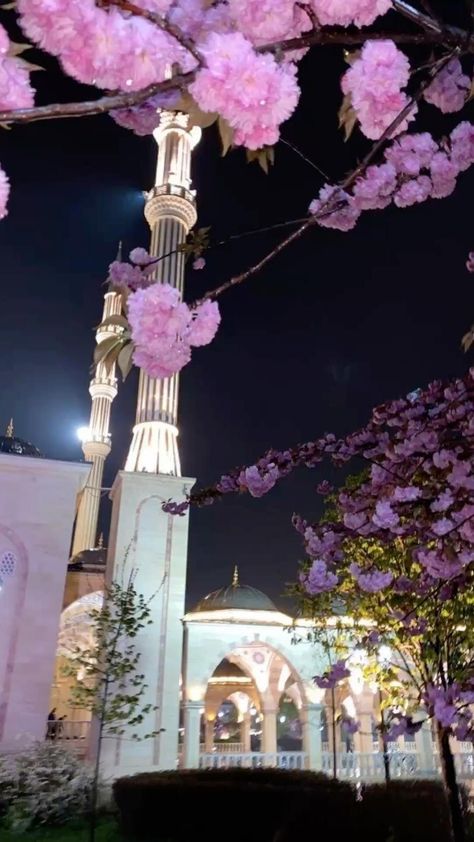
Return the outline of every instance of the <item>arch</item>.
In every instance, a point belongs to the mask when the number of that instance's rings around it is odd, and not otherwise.
[[[8,580],[3,592],[0,591],[0,599],[2,603],[2,634],[0,640],[0,741],[4,732],[16,654],[25,601],[29,568],[27,548],[18,535],[6,525],[0,524],[0,554],[3,559],[8,553],[11,563],[8,568],[13,571],[8,576]]]

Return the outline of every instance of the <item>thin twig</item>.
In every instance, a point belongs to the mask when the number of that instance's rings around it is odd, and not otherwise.
[[[330,181],[329,176],[323,171],[310,159],[299,149],[291,143],[284,138],[280,137],[280,142],[285,145],[289,148],[303,160],[319,173],[326,181]]]
[[[196,307],[207,300],[216,298],[229,289],[246,281],[255,275],[290,245],[297,240],[308,230],[320,220],[339,210],[345,203],[337,200],[337,187],[335,191],[321,206],[317,212],[307,219],[297,230],[287,237],[255,264],[243,272],[234,276],[216,288],[208,292],[191,306]],[[360,164],[355,168],[339,186],[340,191],[347,191],[365,171],[374,158],[409,114],[433,80],[459,50],[456,48],[439,60],[428,76],[420,84],[417,91],[402,110],[383,133],[381,137],[371,148]]]
[[[106,113],[116,109],[127,108],[141,103],[158,94],[182,88],[190,84],[195,78],[195,72],[190,72],[183,74],[178,74],[169,79],[159,83],[153,84],[139,91],[107,95],[95,100],[73,103],[56,103],[37,107],[0,112],[0,124],[23,124],[43,120],[63,118],[91,116]]]

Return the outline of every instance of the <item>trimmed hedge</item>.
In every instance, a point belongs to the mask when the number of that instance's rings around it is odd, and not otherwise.
[[[201,771],[193,770],[143,774],[120,779],[114,783],[114,796],[120,815],[122,829],[127,837],[146,842],[169,838],[176,842],[272,842],[278,831],[287,824],[289,819],[311,813],[311,825],[301,829],[305,836],[310,828],[316,824],[321,838],[335,840],[352,838],[357,807],[353,789],[349,784],[332,780],[319,773],[266,769],[239,769]]]
[[[367,785],[359,793],[347,782],[335,781],[320,773],[266,769],[235,768],[223,770],[196,770],[143,774],[117,780],[114,785],[114,794],[120,816],[122,830],[128,838],[145,842],[167,839],[179,842],[297,842],[301,839],[336,842],[422,842],[451,842],[448,811],[441,782],[431,780],[411,781],[393,781],[388,791],[384,784]]]

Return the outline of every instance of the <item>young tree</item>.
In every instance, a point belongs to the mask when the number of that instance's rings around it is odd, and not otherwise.
[[[113,582],[106,587],[103,608],[92,610],[91,617],[93,626],[94,642],[90,648],[75,646],[70,655],[70,663],[65,669],[66,673],[75,679],[71,699],[73,705],[90,711],[96,720],[98,730],[93,778],[91,790],[90,831],[91,842],[95,839],[96,817],[102,745],[105,737],[124,735],[126,725],[128,730],[141,724],[146,716],[155,708],[150,703],[144,704],[143,697],[146,690],[145,675],[139,672],[140,653],[136,651],[134,640],[140,630],[151,623],[149,605],[141,594],[137,594],[132,575],[126,585]],[[144,739],[156,736],[156,731],[139,738]],[[138,734],[132,734],[131,739],[139,739]]]
[[[206,293],[200,300],[187,306],[173,287],[153,284],[152,264],[144,249],[133,249],[129,262],[113,265],[112,277],[124,293],[123,334],[100,350],[104,359],[117,357],[126,344],[131,348],[122,358],[141,367],[154,377],[165,377],[189,363],[192,348],[212,342],[220,321],[216,299],[225,291],[251,278],[279,253],[317,225],[347,231],[354,227],[363,211],[382,209],[393,203],[400,208],[451,195],[459,175],[474,163],[474,126],[466,120],[447,123],[445,133],[434,137],[427,131],[410,133],[419,111],[447,115],[460,113],[472,95],[472,0],[456,4],[418,0],[140,0],[16,0],[17,21],[28,39],[58,59],[66,75],[107,92],[97,100],[35,107],[30,77],[35,68],[19,56],[25,47],[14,42],[0,24],[0,123],[12,126],[36,120],[110,113],[116,122],[140,135],[151,133],[159,122],[161,109],[187,113],[190,125],[219,127],[224,153],[231,147],[245,149],[248,157],[268,169],[280,136],[280,127],[296,110],[301,92],[296,72],[307,50],[338,48],[345,50],[348,66],[341,80],[340,123],[348,138],[355,126],[372,145],[353,171],[336,183],[325,182],[301,219],[284,221],[296,229],[253,265]],[[202,233],[190,243],[197,268],[202,268],[207,242]],[[0,218],[6,215],[10,187],[7,176],[0,167]]]

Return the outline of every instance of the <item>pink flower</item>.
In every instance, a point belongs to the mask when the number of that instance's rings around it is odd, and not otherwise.
[[[196,270],[201,270],[205,267],[206,263],[205,259],[203,257],[199,257],[194,260],[193,265],[193,269]]]
[[[303,575],[302,582],[308,594],[315,595],[329,591],[334,589],[338,583],[338,577],[333,573],[329,571],[325,562],[320,559],[315,559],[308,573]]]
[[[448,518],[443,518],[433,523],[432,527],[432,531],[438,536],[443,536],[445,535],[454,529],[454,525],[452,521]]]
[[[363,591],[371,593],[375,593],[385,589],[390,586],[393,580],[393,575],[389,572],[384,572],[374,569],[367,572],[363,571],[357,564],[352,563],[349,567],[349,571]]]
[[[237,29],[246,37],[256,44],[263,44],[298,36],[305,29],[311,29],[309,16],[303,13],[293,0],[228,0],[228,7],[230,16]]]
[[[332,228],[343,231],[348,231],[355,227],[357,221],[360,215],[360,211],[351,195],[337,187],[326,184],[320,191],[319,198],[312,201],[309,207],[309,212],[313,215],[318,215],[318,224],[323,227]]]
[[[8,212],[7,209],[7,204],[9,196],[10,191],[10,187],[8,179],[5,172],[0,165],[0,219],[5,218]]]
[[[367,516],[366,512],[345,512],[343,519],[344,524],[348,529],[356,531],[367,524]]]
[[[395,168],[391,163],[386,163],[379,166],[371,166],[367,169],[364,177],[357,179],[353,189],[353,193],[356,205],[360,210],[377,209],[382,209],[389,205],[397,185],[397,173]]]
[[[324,689],[333,689],[338,683],[346,678],[350,677],[350,670],[347,668],[344,660],[339,660],[332,665],[322,676],[315,676],[314,681],[319,688]]]
[[[430,166],[430,173],[432,185],[431,197],[436,198],[445,198],[453,192],[456,186],[456,182],[459,171],[458,167],[452,162],[448,155],[443,152],[436,152],[432,159]]]
[[[217,112],[226,119],[234,131],[234,143],[252,149],[258,149],[265,145],[273,145],[279,138],[279,126],[293,113],[299,98],[299,90],[296,80],[296,68],[290,63],[278,64],[270,54],[257,54],[248,40],[239,32],[221,34],[214,31],[200,48],[206,60],[206,66],[199,71],[189,90],[202,110],[206,112]]]
[[[444,113],[458,112],[464,105],[471,86],[470,78],[463,74],[461,64],[458,58],[453,58],[437,75],[431,84],[424,92],[424,97],[426,101],[436,106]]]
[[[454,497],[449,489],[441,492],[437,499],[430,505],[430,509],[434,512],[442,512],[446,511],[449,507],[453,505],[454,501]]]
[[[421,491],[418,487],[412,486],[408,486],[406,487],[396,487],[394,490],[393,499],[398,502],[408,502],[416,500],[421,496]]]
[[[438,150],[438,146],[430,134],[425,132],[416,134],[406,134],[395,141],[385,150],[385,159],[395,167],[396,171],[400,174],[412,176],[417,176],[423,168],[429,168],[434,155]]]
[[[409,206],[426,201],[430,194],[432,189],[432,182],[428,177],[422,175],[415,179],[412,179],[402,184],[402,185],[396,193],[394,197],[394,203],[400,208]]]
[[[141,270],[138,266],[133,266],[128,263],[120,261],[113,261],[109,267],[109,279],[111,283],[118,287],[127,287],[133,291],[143,286],[146,282]]]
[[[201,346],[209,344],[214,338],[221,320],[219,309],[217,302],[206,300],[194,310],[194,317],[190,324],[187,336],[190,345],[195,346]]]
[[[389,126],[408,102],[408,97],[400,91],[408,83],[410,68],[408,60],[392,41],[375,41],[367,40],[363,46],[360,58],[356,59],[342,79],[341,86],[344,93],[350,97],[360,123],[361,130],[369,139],[378,139]],[[415,117],[416,108],[413,108],[408,117],[394,130],[393,135],[398,134],[406,129],[409,121]]]
[[[346,27],[353,23],[358,27],[370,25],[377,17],[386,13],[389,9],[391,5],[391,0],[311,0],[313,6],[319,21],[323,25],[337,25]]]
[[[399,524],[399,517],[393,510],[389,501],[385,500],[380,500],[376,503],[375,512],[372,517],[373,523],[380,528],[387,529],[391,529]]]
[[[252,466],[243,470],[239,476],[239,483],[241,487],[246,488],[253,497],[260,497],[267,493],[276,483],[279,477],[279,472],[277,467],[274,465],[269,467],[262,474],[256,466]]]
[[[212,340],[220,320],[218,308],[215,303],[207,302],[192,311],[181,300],[178,290],[168,284],[154,283],[144,288],[138,289],[128,297],[128,316],[135,349],[133,358],[136,365],[142,368],[151,376],[157,378],[168,377],[179,370],[191,360],[191,346],[207,344]]]
[[[450,136],[451,146],[451,159],[460,171],[466,171],[474,162],[474,125],[465,121],[458,124],[452,132]]]
[[[474,272],[474,251],[470,252],[468,256],[468,260],[466,262],[466,267],[470,273]]]
[[[129,258],[132,263],[141,266],[146,266],[155,259],[147,252],[147,250],[141,247],[137,247],[131,251],[129,255]]]

